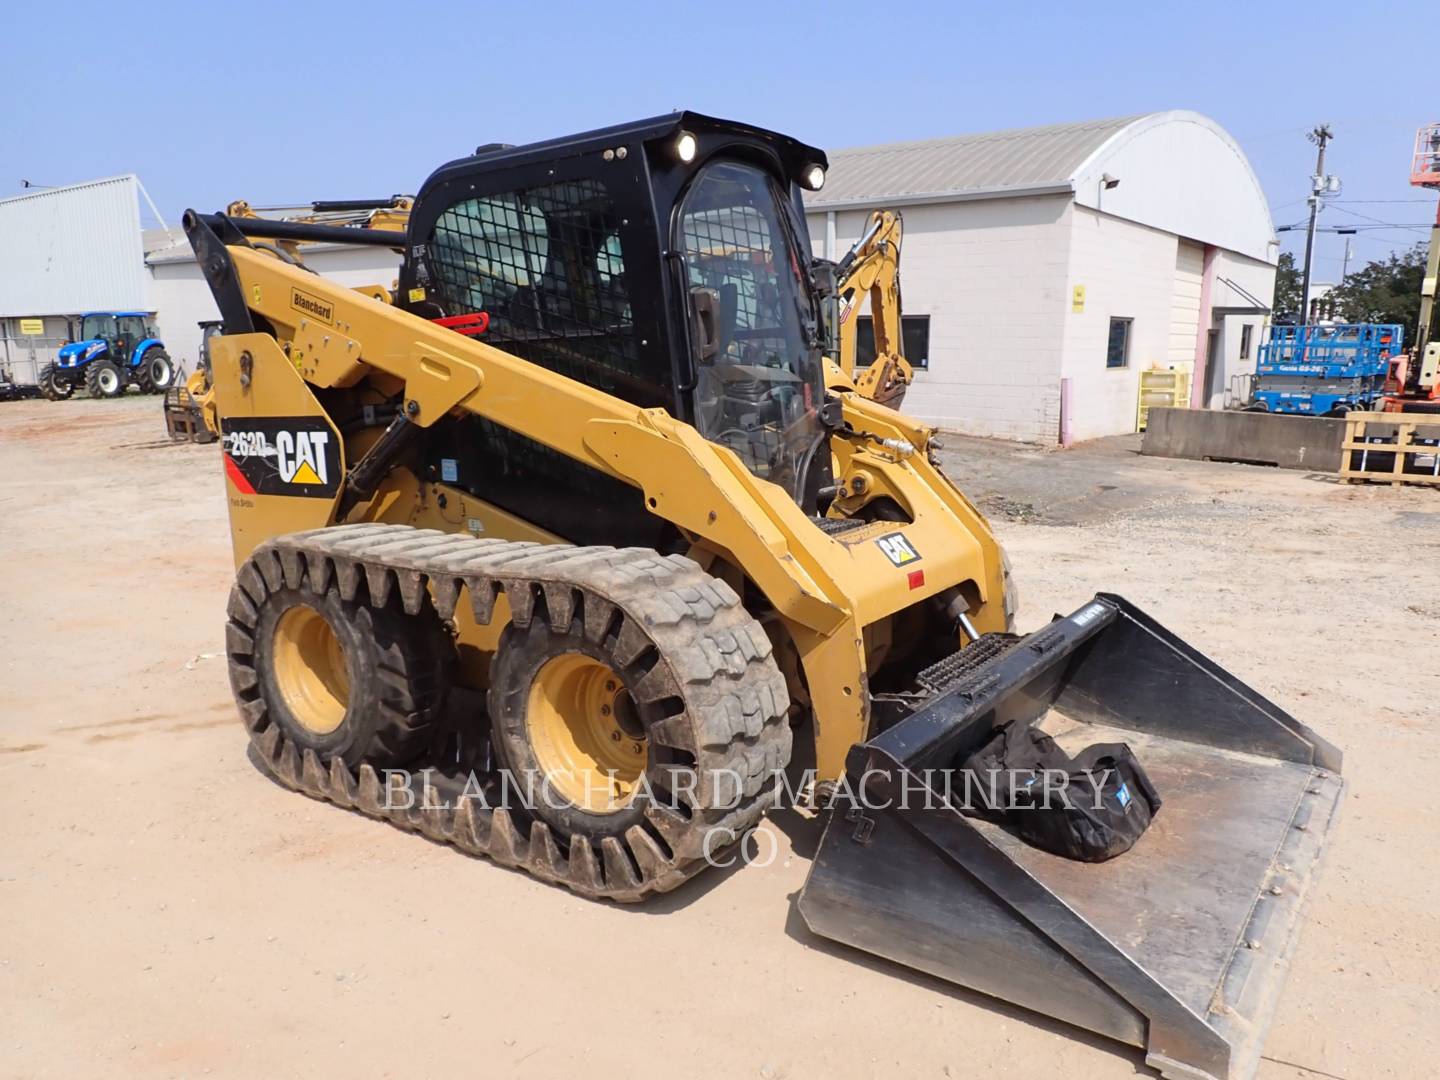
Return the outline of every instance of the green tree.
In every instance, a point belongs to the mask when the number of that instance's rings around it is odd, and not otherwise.
[[[1302,275],[1297,267],[1295,257],[1290,253],[1284,252],[1279,255],[1276,272],[1274,299],[1272,303],[1273,317],[1277,319],[1288,317],[1298,317],[1301,305]]]
[[[1420,304],[1420,295],[1428,247],[1422,242],[1409,249],[1370,263],[1349,275],[1327,298],[1334,303],[1337,320],[1348,322],[1398,323],[1403,326],[1408,344],[1415,334]]]

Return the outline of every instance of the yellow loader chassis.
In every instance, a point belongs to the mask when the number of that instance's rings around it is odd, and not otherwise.
[[[262,253],[243,248],[226,248],[246,283],[246,295],[258,314],[293,331],[285,352],[271,334],[232,334],[212,339],[211,352],[217,405],[226,427],[227,444],[275,418],[309,418],[334,430],[340,476],[352,467],[342,441],[311,387],[346,388],[365,376],[404,378],[405,397],[419,406],[414,422],[423,426],[458,408],[490,417],[642,490],[650,509],[693,538],[690,556],[708,568],[715,562],[737,568],[757,586],[781,618],[805,673],[814,723],[817,774],[822,781],[840,778],[848,749],[868,735],[866,628],[959,582],[973,591],[972,622],[981,633],[1008,629],[1002,556],[985,519],[926,457],[930,429],[852,393],[844,401],[845,420],[867,437],[833,438],[841,513],[852,514],[882,494],[910,513],[911,522],[881,522],[827,537],[780,487],[753,476],[735,454],[703,439],[695,429],[656,409],[643,409],[354,292],[329,285]],[[237,566],[263,541],[278,535],[326,526],[337,520],[341,494],[276,482],[273,495],[248,494],[232,478],[229,489],[233,545]],[[291,303],[291,286],[301,284],[331,300],[333,327],[301,314]],[[893,561],[896,533],[921,557],[912,567]]]

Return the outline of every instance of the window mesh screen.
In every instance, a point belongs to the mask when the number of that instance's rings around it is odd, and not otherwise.
[[[769,225],[757,211],[750,207],[738,206],[688,213],[682,218],[682,232],[692,284],[722,289],[729,287],[735,294],[736,329],[754,329],[761,325],[759,305],[762,290],[775,292],[772,242]]]
[[[439,217],[428,248],[438,298],[451,314],[486,311],[491,319],[484,341],[515,355],[632,400],[656,397],[655,379],[644,379],[628,293],[620,235],[620,217],[604,187],[596,180],[577,180],[474,198],[454,204]]]

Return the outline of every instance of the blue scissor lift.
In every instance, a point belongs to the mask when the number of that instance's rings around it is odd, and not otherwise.
[[[1395,324],[1362,323],[1322,325],[1272,325],[1259,349],[1251,410],[1294,414],[1338,416],[1352,410],[1367,410],[1381,397],[1392,357],[1400,353],[1403,343],[1403,327]]]

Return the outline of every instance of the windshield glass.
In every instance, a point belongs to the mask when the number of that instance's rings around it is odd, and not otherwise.
[[[105,339],[113,339],[116,335],[114,315],[97,314],[84,316],[80,340]]]
[[[697,427],[708,439],[733,449],[757,476],[780,483],[799,499],[806,462],[824,434],[817,412],[823,389],[820,353],[811,347],[811,304],[800,261],[770,177],[760,169],[734,162],[716,162],[705,169],[682,203],[679,224],[692,307],[709,309],[713,316],[712,355],[697,358],[695,414]]]

